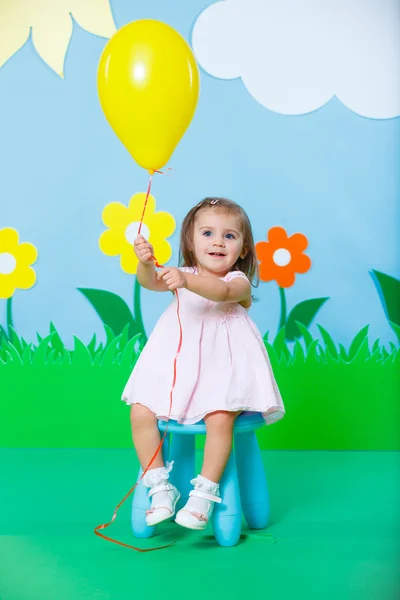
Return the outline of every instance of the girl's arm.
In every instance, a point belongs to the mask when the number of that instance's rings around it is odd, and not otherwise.
[[[157,278],[157,273],[154,266],[154,263],[147,263],[139,262],[137,270],[137,279],[140,285],[145,288],[154,291],[165,292],[170,290],[164,281]]]
[[[239,277],[227,282],[222,281],[216,277],[208,276],[200,276],[183,272],[174,267],[166,267],[157,272],[156,277],[160,280],[164,281],[168,289],[172,291],[179,288],[184,288],[205,298],[217,302],[237,302],[246,307],[251,306],[251,289],[250,282],[246,279]]]
[[[137,280],[141,286],[147,289],[155,291],[168,291],[168,287],[163,280],[158,279],[154,264],[154,250],[152,246],[142,235],[138,235],[134,242],[134,251],[139,261],[137,269]]]
[[[185,273],[187,284],[187,289],[207,299],[217,302],[236,302],[241,303],[251,300],[251,290],[250,283],[243,278],[236,278],[229,282],[225,282],[215,277],[207,276],[202,276]]]

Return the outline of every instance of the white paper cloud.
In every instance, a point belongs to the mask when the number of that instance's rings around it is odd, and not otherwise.
[[[224,0],[211,5],[200,14],[194,26],[192,42],[196,56],[203,69],[215,77],[226,79],[241,78],[248,91],[259,103],[276,112],[291,115],[305,114],[319,108],[335,96],[352,111],[369,118],[385,119],[400,115],[400,0]]]

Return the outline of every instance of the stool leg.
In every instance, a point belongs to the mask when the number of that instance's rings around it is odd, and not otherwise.
[[[145,520],[146,512],[150,507],[150,500],[148,497],[148,489],[144,486],[142,482],[139,482],[135,490],[132,503],[131,522],[132,530],[135,537],[143,539],[152,537],[155,532],[155,526],[148,527]],[[162,447],[162,450],[164,462],[168,460],[170,441],[170,434],[167,434]],[[140,467],[137,480],[138,482],[143,472],[142,468]]]
[[[239,489],[235,458],[234,454],[232,451],[220,483],[220,492],[222,500],[221,504],[215,504],[212,520],[215,538],[220,546],[229,547],[237,545],[239,541],[241,532],[241,510]]]
[[[186,503],[189,497],[189,493],[192,487],[189,481],[195,477],[195,436],[184,434],[174,434],[171,446],[170,460],[174,462],[174,467],[171,473],[171,483],[176,486],[182,496],[177,504],[177,511],[181,509]]]
[[[269,521],[270,511],[270,503],[267,483],[261,455],[256,436],[254,432],[235,434],[235,443],[237,470],[239,479],[242,508],[245,518],[249,527],[253,529],[264,529],[267,525]]]

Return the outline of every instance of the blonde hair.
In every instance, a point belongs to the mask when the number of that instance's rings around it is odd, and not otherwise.
[[[181,266],[193,267],[197,266],[195,256],[191,249],[193,245],[193,240],[194,224],[196,216],[202,211],[207,210],[211,210],[228,213],[238,217],[243,238],[243,249],[246,253],[244,258],[238,258],[232,269],[241,271],[247,276],[251,284],[256,287],[259,283],[259,269],[251,225],[248,217],[245,211],[237,204],[229,199],[218,197],[208,197],[190,210],[183,221],[180,239],[180,255],[179,260]]]

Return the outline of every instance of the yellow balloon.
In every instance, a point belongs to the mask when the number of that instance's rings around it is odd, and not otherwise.
[[[102,108],[109,123],[119,138],[139,165],[150,171],[158,170],[166,164],[190,123],[195,111],[199,95],[200,79],[197,63],[190,47],[183,37],[167,24],[154,20],[147,19],[132,22],[119,29],[107,43],[100,58],[98,70],[98,93]]]

